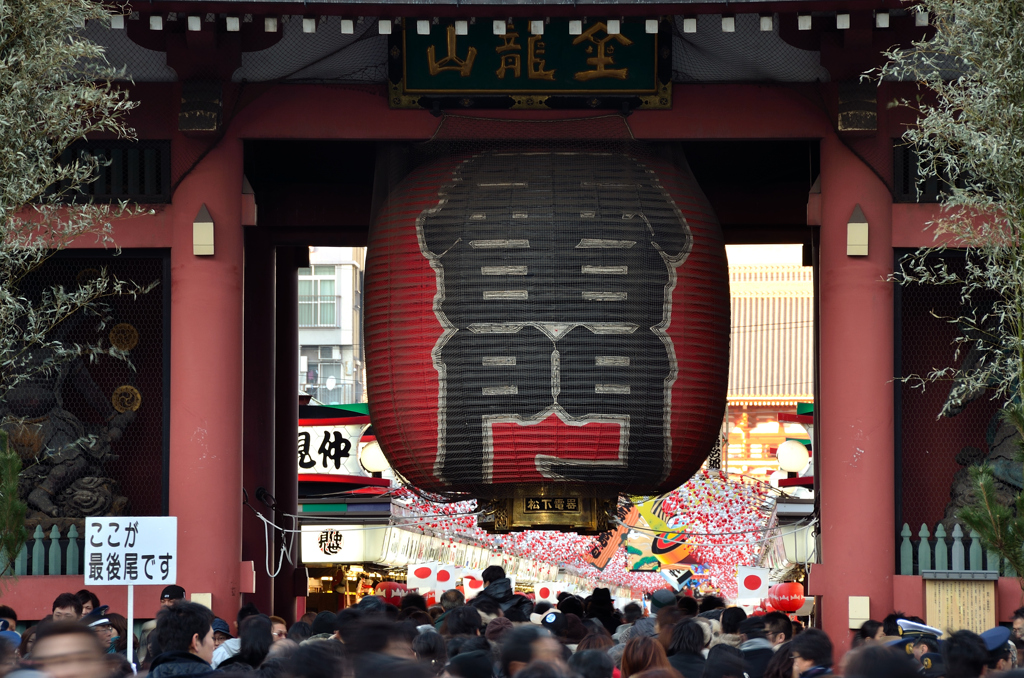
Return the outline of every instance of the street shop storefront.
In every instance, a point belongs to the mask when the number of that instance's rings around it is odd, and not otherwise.
[[[517,591],[540,600],[553,600],[561,591],[588,592],[593,588],[593,583],[553,564],[502,554],[477,545],[448,540],[416,530],[392,526],[337,524],[305,524],[301,528],[300,543],[302,563],[308,570],[307,611],[335,610],[355,604],[365,595],[377,595],[394,604],[408,591],[416,591],[435,602],[446,589],[459,588],[469,599],[482,589],[481,571],[491,565],[501,565]],[[633,598],[632,590],[604,582],[597,583],[610,588],[615,598],[625,601]]]

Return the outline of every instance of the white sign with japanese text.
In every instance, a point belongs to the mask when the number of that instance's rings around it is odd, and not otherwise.
[[[335,525],[306,524],[301,526],[300,543],[301,560],[305,564],[377,562],[384,557],[385,538],[389,529],[385,526],[369,526],[345,524]]]
[[[176,583],[177,560],[177,517],[91,517],[85,519],[85,585],[168,585]]]
[[[367,425],[308,426],[300,426],[298,432],[298,462],[300,474],[369,476],[358,462],[358,451],[362,446],[359,441]]]

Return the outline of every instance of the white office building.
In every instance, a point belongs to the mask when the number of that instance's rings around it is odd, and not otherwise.
[[[365,248],[347,247],[310,247],[310,268],[299,268],[299,327],[300,361],[299,388],[322,404],[342,404],[366,401],[364,354],[362,340],[362,297]]]

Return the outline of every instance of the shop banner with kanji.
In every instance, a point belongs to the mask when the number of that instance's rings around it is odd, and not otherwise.
[[[599,570],[604,569],[612,557],[623,544],[630,526],[634,525],[639,515],[636,507],[630,504],[620,504],[617,509],[617,516],[620,522],[615,528],[601,533],[597,536],[591,549],[585,554],[584,559]]]

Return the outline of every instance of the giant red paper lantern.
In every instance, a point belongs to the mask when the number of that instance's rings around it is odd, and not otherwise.
[[[775,585],[769,590],[769,603],[777,610],[790,613],[795,612],[803,606],[805,601],[804,588],[802,584],[798,582],[786,582]]]
[[[427,490],[468,493],[477,497],[510,496],[513,484],[561,481],[638,494],[659,493],[677,487],[697,470],[714,445],[721,425],[727,385],[730,317],[727,267],[721,229],[689,169],[632,149],[603,152],[565,152],[526,145],[518,152],[481,152],[422,164],[392,191],[370,231],[364,319],[370,409],[377,438],[392,466],[413,484]]]

